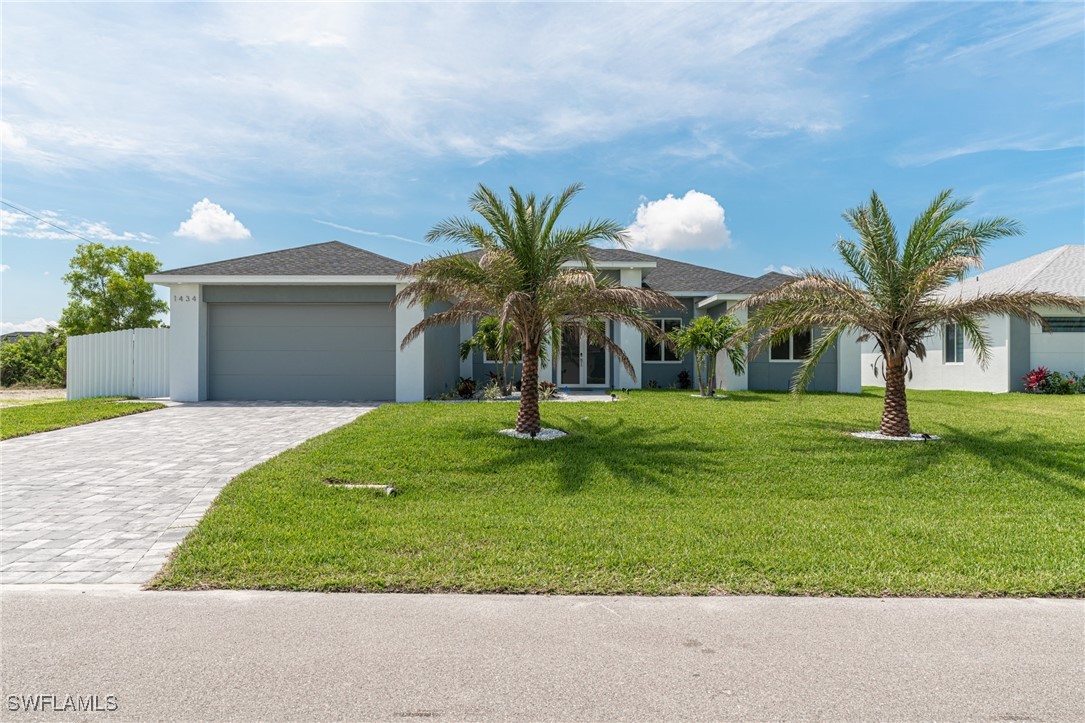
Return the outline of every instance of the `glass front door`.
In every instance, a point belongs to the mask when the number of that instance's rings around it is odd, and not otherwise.
[[[585,350],[584,357],[586,361],[584,372],[585,376],[583,384],[590,385],[607,385],[607,355],[604,347],[588,342],[585,337],[584,342]]]
[[[571,330],[564,330],[562,335],[560,359],[561,360],[560,381],[561,385],[581,385],[581,373],[582,369],[579,338],[576,332]]]
[[[608,356],[604,346],[588,342],[587,336],[571,330],[564,330],[562,336],[560,355],[560,384],[564,386],[607,386],[609,381]]]

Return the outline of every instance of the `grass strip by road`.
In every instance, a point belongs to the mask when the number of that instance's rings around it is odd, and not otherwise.
[[[0,408],[0,439],[6,439],[75,426],[162,408],[162,403],[126,401],[124,397],[103,397],[68,401],[47,401],[23,406]]]
[[[635,391],[617,403],[545,403],[544,424],[568,431],[571,436],[546,443],[509,439],[495,432],[512,424],[516,406],[505,404],[442,404],[388,405],[274,458],[232,480],[153,583],[157,588],[249,588],[338,591],[437,591],[596,594],[742,594],[888,596],[1084,596],[1085,579],[1085,397],[910,392],[914,429],[942,436],[943,441],[914,443],[862,441],[846,431],[877,428],[881,394],[791,396],[738,391],[722,402],[691,398],[688,391]],[[391,498],[370,490],[329,487],[326,478],[396,486],[401,494]]]

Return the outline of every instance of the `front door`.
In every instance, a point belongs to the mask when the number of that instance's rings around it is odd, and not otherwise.
[[[609,368],[606,351],[603,346],[589,342],[586,334],[578,334],[575,330],[563,330],[560,354],[560,384],[564,386],[595,386],[604,387],[609,386]]]

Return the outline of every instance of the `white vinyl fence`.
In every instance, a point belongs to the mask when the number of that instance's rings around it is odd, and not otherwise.
[[[169,328],[156,329],[136,329],[67,337],[67,399],[73,400],[91,397],[106,396],[169,397]]]

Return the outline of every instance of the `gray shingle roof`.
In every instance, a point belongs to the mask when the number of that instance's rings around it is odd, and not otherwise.
[[[403,263],[338,241],[332,241],[216,262],[161,271],[155,275],[190,276],[397,276],[407,265]],[[750,293],[771,288],[792,278],[781,274],[771,273],[755,278],[620,248],[596,248],[591,252],[596,261],[614,263],[652,261],[657,267],[643,270],[643,279],[646,286],[666,292]],[[463,255],[478,257],[478,252],[473,251]]]
[[[769,290],[788,282],[795,280],[796,277],[778,272],[768,272],[745,283],[733,289],[730,293],[747,293],[752,294]]]
[[[373,276],[398,275],[407,264],[337,241],[326,242],[216,262],[161,271],[156,275],[190,275],[194,276],[235,275],[302,276],[306,275],[329,276]]]
[[[655,262],[656,268],[643,269],[643,285],[660,291],[677,292],[734,293],[736,288],[754,281],[751,277],[731,273],[621,248],[593,248],[592,257],[598,262],[607,262],[618,263],[628,261],[633,262],[648,261]],[[479,251],[464,252],[465,256],[478,257]]]
[[[978,294],[1014,291],[1036,291],[1060,293],[1085,299],[1085,245],[1065,245],[1004,266],[982,271],[971,277],[946,287],[945,295],[969,298]]]

